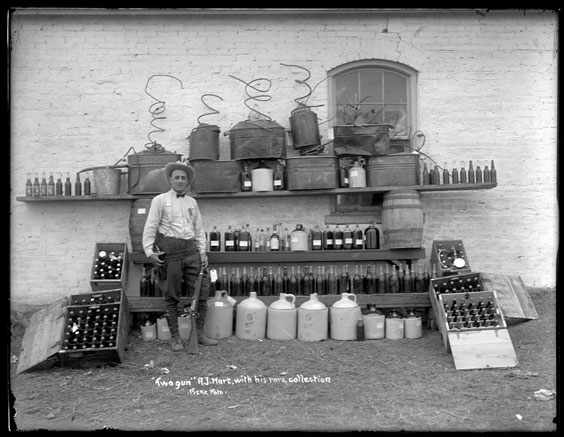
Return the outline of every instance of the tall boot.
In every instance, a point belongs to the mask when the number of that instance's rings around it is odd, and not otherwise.
[[[208,337],[204,335],[203,330],[207,314],[207,301],[200,301],[198,306],[198,310],[199,316],[196,320],[197,333],[198,343],[204,346],[214,346],[218,344],[217,340]]]
[[[172,350],[176,352],[181,351],[184,349],[179,333],[178,326],[178,312],[176,304],[174,306],[170,305],[167,305],[167,309],[166,316],[169,327],[171,334],[171,346]]]

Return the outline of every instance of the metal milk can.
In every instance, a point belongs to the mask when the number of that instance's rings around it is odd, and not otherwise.
[[[317,341],[326,340],[328,337],[328,308],[320,301],[319,301],[317,293],[311,293],[309,300],[305,301],[298,309],[298,340],[307,341]]]
[[[208,300],[207,304],[208,310],[206,319],[203,330],[204,334],[208,337],[219,339],[229,338],[232,334],[233,326],[233,305],[227,297],[227,291],[223,290],[215,290],[215,298]]]
[[[236,307],[236,336],[241,339],[257,340],[265,338],[266,332],[267,307],[261,300],[257,298],[257,293],[253,290],[250,294],[250,297],[240,302]]]
[[[292,294],[280,293],[280,298],[272,303],[268,308],[267,315],[267,338],[277,340],[288,340],[295,339],[297,335],[297,309],[294,304],[295,300],[295,296]]]
[[[351,293],[342,293],[342,297],[331,306],[330,311],[330,335],[332,339],[339,340],[356,340],[357,336],[357,327],[358,321],[361,316],[360,308],[356,302],[356,295]]]

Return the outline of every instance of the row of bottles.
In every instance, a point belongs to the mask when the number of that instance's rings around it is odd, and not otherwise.
[[[119,315],[120,308],[119,305],[97,305],[94,307],[70,307],[68,314],[64,336],[63,349],[68,350],[97,348],[116,347],[118,331]]]
[[[121,277],[123,262],[123,253],[109,252],[100,249],[94,261],[93,279],[107,280],[109,279],[113,280],[122,278]]]
[[[147,268],[143,265],[142,272],[140,282],[140,297],[161,297],[162,293],[160,289],[157,284],[156,273],[157,275],[156,269],[152,268],[148,273]]]
[[[499,314],[492,299],[489,299],[485,302],[483,298],[479,298],[476,303],[473,297],[469,297],[457,303],[457,299],[452,299],[452,301],[444,303],[444,310],[449,329],[479,328],[486,327],[497,327],[500,323],[500,319]]]
[[[436,272],[429,274],[427,267],[420,264],[412,269],[406,264],[397,268],[393,265],[380,266],[378,272],[375,266],[355,264],[354,271],[349,272],[349,265],[344,265],[339,273],[334,265],[328,266],[304,266],[302,271],[301,266],[283,267],[278,267],[275,275],[273,266],[255,268],[251,266],[247,272],[247,266],[239,267],[233,267],[229,275],[226,266],[218,269],[218,279],[214,286],[216,290],[225,290],[232,296],[248,296],[252,292],[256,292],[260,296],[280,295],[282,293],[297,295],[309,295],[313,293],[320,295],[332,295],[350,292],[357,294],[396,293],[423,293],[427,292],[431,279],[436,276]]]
[[[470,273],[466,274],[461,274],[432,279],[431,283],[436,295],[446,293],[474,292],[483,290],[481,275],[478,273]]]
[[[318,224],[308,231],[301,224],[297,224],[295,229],[291,232],[280,224],[275,224],[271,233],[270,227],[262,228],[256,228],[255,232],[250,229],[249,224],[242,228],[233,228],[230,224],[223,234],[214,226],[209,235],[209,252],[223,251],[290,251],[327,250],[345,250],[380,249],[380,233],[374,222],[367,226],[363,231],[358,223],[352,230],[347,224],[342,229],[338,224],[333,229],[327,224],[323,232]]]
[[[488,183],[497,183],[497,175],[494,162],[492,159],[489,168],[487,160],[482,162],[478,160],[475,170],[473,165],[473,161],[469,160],[468,171],[465,167],[465,163],[461,161],[461,168],[458,170],[456,161],[453,162],[452,169],[449,173],[446,161],[442,170],[436,164],[433,168],[429,169],[425,161],[422,172],[421,181],[422,185],[457,184]]]
[[[26,197],[68,196],[73,195],[73,184],[70,177],[70,172],[66,172],[66,181],[62,182],[62,177],[61,173],[55,182],[52,171],[47,181],[45,172],[42,172],[41,182],[40,182],[38,173],[36,173],[33,181],[30,173],[28,173],[25,192]],[[82,184],[79,173],[77,173],[75,182],[74,183],[74,196],[87,195],[91,195],[91,184],[90,180],[87,176]]]

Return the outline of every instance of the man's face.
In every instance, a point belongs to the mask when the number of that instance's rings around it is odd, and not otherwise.
[[[173,190],[178,193],[183,193],[188,185],[188,177],[186,173],[182,170],[175,169],[171,174],[169,178],[169,182]]]

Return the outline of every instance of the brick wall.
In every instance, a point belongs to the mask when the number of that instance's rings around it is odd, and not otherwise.
[[[22,203],[14,199],[23,195],[27,173],[74,173],[86,167],[114,164],[132,148],[141,152],[152,129],[150,107],[156,101],[144,92],[151,75],[173,75],[176,79],[156,77],[149,82],[148,92],[165,103],[165,119],[158,123],[165,131],[151,135],[168,150],[189,155],[186,139],[206,109],[199,100],[203,93],[216,93],[224,99],[209,101],[221,113],[201,120],[219,125],[223,133],[248,116],[243,85],[228,74],[249,81],[262,76],[272,80],[271,101],[258,104],[258,108],[289,129],[288,117],[303,89],[296,86],[297,71],[280,66],[280,62],[307,66],[312,72],[311,84],[321,80],[331,68],[355,60],[377,58],[404,63],[418,70],[418,127],[427,135],[424,151],[440,162],[495,159],[499,186],[492,190],[422,194],[426,213],[424,244],[428,252],[434,239],[461,238],[465,243],[473,270],[520,275],[529,287],[555,287],[558,220],[556,197],[556,15],[548,12],[491,12],[483,16],[473,12],[326,14],[153,14],[35,13],[24,9],[11,15],[11,261],[11,293],[13,305],[45,304],[72,293],[88,290],[92,254],[95,242],[129,242],[129,202]],[[249,223],[252,227],[280,222],[292,227],[299,221],[307,227],[322,222],[331,209],[328,197],[233,202],[199,201],[209,229]],[[309,103],[327,104],[327,86],[319,86]],[[220,135],[220,159],[229,159],[229,137]],[[316,109],[320,120],[328,118],[326,106]],[[320,133],[327,139],[326,123]]]

